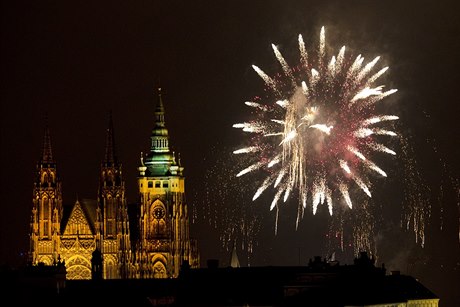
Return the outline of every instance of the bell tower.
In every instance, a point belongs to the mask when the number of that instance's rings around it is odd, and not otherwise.
[[[199,259],[196,242],[190,239],[188,211],[185,194],[185,178],[183,174],[184,168],[169,147],[169,137],[165,122],[165,112],[162,97],[161,87],[158,91],[158,100],[154,113],[155,122],[150,139],[150,152],[145,155],[141,154],[138,178],[139,198],[139,227],[140,237],[136,262],[137,270],[136,274],[138,278],[164,278],[177,277],[181,266],[184,262],[188,262],[191,267],[199,267]]]
[[[36,178],[33,190],[33,203],[30,226],[30,244],[29,261],[33,264],[43,263],[49,265],[57,263],[60,259],[59,253],[60,243],[60,226],[63,212],[61,182],[57,172],[57,166],[52,154],[51,139],[48,125],[45,126],[42,156],[36,167]]]
[[[96,247],[100,252],[103,259],[103,276],[106,279],[121,278],[127,278],[129,269],[128,265],[131,253],[129,225],[127,209],[127,204],[125,196],[125,184],[122,172],[122,164],[118,162],[115,152],[115,147],[112,115],[110,112],[109,119],[109,123],[106,134],[106,140],[105,155],[101,165],[98,195],[98,199],[96,227]]]

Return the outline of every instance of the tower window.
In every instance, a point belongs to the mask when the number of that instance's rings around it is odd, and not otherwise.
[[[161,186],[161,185],[160,181],[156,181],[155,184],[155,188],[160,188]]]
[[[163,181],[163,188],[168,188],[168,186],[169,186],[167,181]]]
[[[153,183],[154,182],[150,181],[148,183],[148,188],[152,188],[153,187]]]

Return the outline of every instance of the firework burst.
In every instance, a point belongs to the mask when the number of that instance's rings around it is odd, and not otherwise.
[[[269,209],[278,208],[281,202],[285,202],[294,193],[298,194],[299,205],[297,224],[305,209],[311,204],[311,209],[314,215],[319,205],[327,204],[329,212],[332,216],[335,207],[341,203],[351,209],[353,205],[353,195],[359,191],[368,197],[372,196],[371,182],[374,177],[386,177],[387,173],[372,160],[379,153],[396,156],[395,151],[384,145],[388,139],[397,135],[392,129],[392,123],[398,119],[396,115],[382,114],[377,111],[383,99],[397,91],[393,89],[385,90],[384,85],[375,84],[388,68],[375,69],[380,57],[375,58],[366,64],[362,56],[349,56],[345,46],[327,62],[325,30],[322,26],[320,34],[318,49],[308,53],[302,35],[298,37],[300,60],[296,66],[290,66],[276,46],[272,45],[275,56],[283,71],[272,77],[256,66],[251,66],[264,82],[267,94],[265,98],[258,97],[244,103],[258,115],[255,119],[232,125],[251,135],[251,145],[234,151],[234,154],[243,154],[252,155],[254,160],[238,173],[237,177],[256,171],[264,173],[265,179],[255,192],[253,201],[271,186],[276,190]]]

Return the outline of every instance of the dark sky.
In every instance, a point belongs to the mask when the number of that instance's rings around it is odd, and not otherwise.
[[[392,110],[400,116],[404,135],[408,136],[420,176],[431,192],[431,216],[426,222],[427,243],[421,251],[397,235],[399,231],[410,237],[399,227],[398,194],[391,182],[382,184],[379,193],[384,209],[377,232],[380,239],[379,262],[393,263],[393,268],[419,275],[430,285],[436,285],[447,269],[453,278],[459,277],[459,218],[458,189],[460,145],[458,128],[460,69],[460,9],[455,1],[152,1],[92,1],[87,3],[67,1],[2,1],[1,34],[1,201],[0,263],[15,263],[28,248],[28,234],[35,166],[40,157],[46,116],[51,132],[53,151],[63,183],[64,205],[72,205],[77,198],[96,198],[99,167],[104,153],[105,137],[109,110],[113,115],[117,154],[123,165],[129,203],[136,201],[136,169],[141,151],[148,151],[157,86],[163,87],[167,125],[173,150],[180,153],[185,170],[187,198],[195,216],[192,233],[199,241],[203,260],[219,257],[223,264],[228,263],[229,253],[223,252],[219,238],[224,230],[208,226],[213,217],[235,213],[239,222],[242,213],[227,208],[236,208],[234,201],[253,197],[256,186],[238,190],[223,168],[229,167],[226,155],[248,140],[231,125],[249,118],[248,110],[243,103],[262,91],[262,83],[250,65],[256,65],[268,72],[280,72],[270,45],[275,43],[287,57],[295,58],[298,33],[302,34],[307,44],[316,44],[320,26],[325,26],[328,45],[336,52],[344,44],[356,55],[360,53],[368,60],[380,55],[382,64],[391,67],[384,78],[386,86],[399,89],[391,103]],[[274,212],[269,212],[269,203],[257,203],[251,210],[250,222],[256,220],[259,227],[254,239],[253,264],[296,264],[314,256],[325,254],[324,237],[326,218],[310,218],[296,231],[289,215],[295,215],[295,209],[283,211],[278,236],[273,235]],[[423,254],[435,268],[410,271],[410,253]],[[237,198],[209,196],[206,192],[215,189],[240,194]],[[403,176],[397,168],[391,171],[394,177]],[[229,203],[212,205],[222,199]]]

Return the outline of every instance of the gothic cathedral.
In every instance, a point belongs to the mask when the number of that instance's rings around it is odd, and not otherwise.
[[[138,177],[139,198],[137,203],[131,205],[129,211],[125,193],[125,184],[122,172],[122,165],[118,160],[115,153],[113,125],[111,115],[107,129],[105,154],[101,166],[97,199],[77,199],[69,211],[63,204],[61,185],[56,163],[53,157],[49,129],[45,128],[42,157],[37,166],[37,172],[33,190],[33,203],[31,221],[29,262],[33,265],[65,263],[68,279],[81,279],[102,278],[106,279],[129,278],[177,278],[182,265],[187,265],[193,268],[199,267],[200,260],[196,240],[190,238],[188,210],[185,195],[185,179],[183,173],[184,169],[174,152],[170,152],[168,131],[165,124],[165,114],[160,88],[155,113],[155,122],[151,137],[150,153],[141,155]]]

